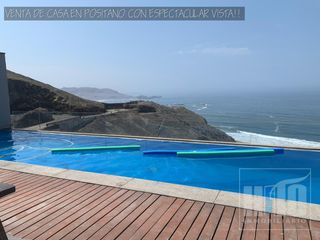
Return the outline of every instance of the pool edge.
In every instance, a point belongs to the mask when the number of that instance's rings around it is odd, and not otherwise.
[[[183,142],[201,144],[207,144],[228,145],[232,146],[255,147],[260,147],[269,148],[280,147],[285,149],[294,150],[298,150],[315,151],[319,152],[320,148],[312,147],[296,147],[284,146],[261,144],[254,144],[239,142],[227,142],[223,141],[205,140],[190,139],[176,138],[157,137],[147,136],[140,136],[124,135],[110,134],[96,133],[74,132],[61,131],[43,130],[38,130],[18,129],[12,129],[16,131],[36,132],[49,134],[72,135],[84,136],[101,137],[123,138],[130,139],[136,139],[151,140],[158,141],[179,142]]]
[[[199,201],[253,210],[302,218],[313,220],[320,221],[320,205],[279,199],[273,199],[271,209],[266,210],[265,204],[266,198],[259,196],[255,196],[225,191],[194,187],[155,181],[111,175],[72,170],[22,163],[0,160],[0,169],[15,171],[64,179],[102,185],[116,187],[125,189],[152,193],[162,195]]]

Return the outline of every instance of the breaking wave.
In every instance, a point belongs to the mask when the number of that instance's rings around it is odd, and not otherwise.
[[[281,137],[266,135],[255,133],[242,131],[239,131],[235,132],[228,132],[226,133],[235,139],[235,140],[240,142],[253,144],[270,145],[278,146],[297,147],[305,147],[316,148],[320,148],[320,142],[311,141],[292,138]]]

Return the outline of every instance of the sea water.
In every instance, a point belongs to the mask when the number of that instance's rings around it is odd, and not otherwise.
[[[225,94],[221,95],[213,94],[209,96],[177,97],[165,97],[155,100],[159,103],[169,105],[184,106],[206,118],[208,123],[221,129],[238,141],[249,143],[278,145],[289,146],[316,147],[320,147],[320,94],[314,93],[266,94],[247,94],[231,95]]]

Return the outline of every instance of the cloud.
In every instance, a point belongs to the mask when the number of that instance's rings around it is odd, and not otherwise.
[[[198,47],[198,46],[188,50],[182,50],[178,51],[178,54],[182,55],[191,54],[204,55],[223,56],[241,56],[248,55],[252,52],[246,47]]]

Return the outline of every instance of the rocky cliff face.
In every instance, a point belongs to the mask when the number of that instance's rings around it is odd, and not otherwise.
[[[24,128],[48,122],[54,120],[52,114],[47,109],[39,108],[38,108],[31,111],[29,111],[25,113],[20,116],[15,117],[14,121],[13,122],[13,127],[16,128]]]
[[[161,105],[151,102],[146,102],[140,101],[121,104],[105,104],[84,99],[22,75],[8,71],[10,102],[12,112],[22,112],[31,111],[23,115],[17,115],[15,123],[17,127],[25,127],[51,121],[48,130],[55,130],[72,131],[94,133],[101,133],[125,135],[183,138],[204,140],[235,141],[222,131],[207,124],[206,120],[202,117],[187,109],[182,107],[174,108]],[[40,114],[47,116],[51,111],[62,113],[69,116],[62,121],[52,122],[52,115],[45,119],[43,116],[39,118]],[[78,112],[83,113],[76,117],[66,113],[73,113]],[[46,109],[39,111],[32,111],[40,107]],[[84,118],[80,115],[86,115]]]
[[[137,102],[132,108],[125,111],[120,111],[112,114],[97,116],[90,122],[84,126],[82,126],[76,131],[80,132],[103,133],[124,135],[147,136],[174,138],[179,138],[205,140],[234,141],[232,137],[229,136],[220,130],[207,124],[206,119],[183,107],[173,108],[164,106],[150,102]]]
[[[93,112],[91,113],[99,112],[97,113],[105,112],[105,105],[101,103],[96,102],[84,99],[71,94],[35,80],[25,76],[9,71],[7,72],[8,80],[11,112],[22,111],[29,111],[39,107],[45,108],[50,111],[69,112]]]

